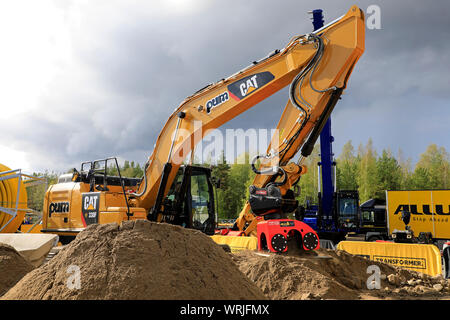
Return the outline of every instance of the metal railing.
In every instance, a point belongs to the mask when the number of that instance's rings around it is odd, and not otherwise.
[[[2,226],[0,226],[0,234],[17,216],[19,211],[25,211],[25,213],[34,212],[34,210],[29,208],[20,208],[19,209],[19,205],[23,205],[20,201],[20,193],[22,185],[26,188],[37,185],[46,183],[45,184],[47,187],[47,180],[42,177],[37,177],[22,173],[22,169],[14,169],[16,170],[11,170],[0,172],[0,182],[13,179],[18,179],[17,190],[15,196],[15,203],[0,202],[0,211],[12,217]],[[41,219],[27,232],[30,232],[42,219]],[[25,206],[27,207],[27,203]]]

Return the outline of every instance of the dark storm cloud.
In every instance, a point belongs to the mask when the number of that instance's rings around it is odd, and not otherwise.
[[[40,99],[38,108],[20,117],[20,121],[11,120],[0,132],[8,137],[15,148],[29,150],[30,162],[37,170],[46,168],[62,170],[78,165],[81,161],[114,155],[143,162],[150,153],[160,131],[168,117],[183,99],[207,84],[229,76],[275,49],[283,47],[293,36],[310,32],[313,26],[306,11],[322,7],[327,22],[345,13],[354,2],[344,1],[255,1],[220,1],[207,3],[197,10],[172,14],[170,10],[162,10],[159,3],[135,2],[96,2],[80,8],[82,24],[71,29],[73,57],[73,64],[61,71]],[[335,151],[339,152],[342,145],[350,138],[356,145],[372,136],[377,147],[395,149],[400,145],[408,156],[419,153],[434,137],[438,137],[442,122],[450,117],[445,107],[448,96],[450,49],[448,38],[450,6],[447,1],[362,1],[357,4],[365,11],[369,5],[376,4],[381,8],[381,30],[366,30],[366,51],[354,70],[343,99],[336,108],[333,117],[333,133],[336,138]],[[282,90],[252,109],[226,124],[223,128],[274,128],[288,99],[286,90]],[[406,127],[420,118],[427,130]],[[13,129],[22,126],[29,128],[24,134],[15,134]],[[414,134],[421,137],[418,144],[407,143]],[[392,120],[392,115],[402,120],[401,130]],[[67,6],[64,13],[70,16],[73,6]],[[442,144],[450,150],[450,145],[442,140]],[[431,112],[434,117],[422,118]]]

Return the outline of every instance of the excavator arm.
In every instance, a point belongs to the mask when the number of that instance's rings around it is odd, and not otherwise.
[[[205,87],[183,101],[170,116],[159,135],[153,151],[146,164],[144,177],[137,191],[129,197],[129,206],[145,208],[149,212],[148,219],[157,220],[164,196],[168,193],[177,172],[183,161],[208,132],[219,127],[278,91],[289,85],[289,99],[278,125],[279,136],[273,137],[264,160],[276,161],[279,167],[288,170],[290,175],[287,186],[294,184],[306,168],[288,162],[301,149],[302,157],[307,157],[311,152],[315,141],[344,89],[354,66],[364,51],[364,14],[357,6],[353,6],[346,14],[320,29],[310,34],[294,37],[284,49],[275,51],[267,57],[225,79]],[[256,228],[247,228],[256,225],[247,203],[237,220],[239,229],[248,234]],[[255,186],[262,187],[274,179],[274,175],[258,174],[254,182]],[[265,165],[263,160],[260,173],[264,173],[262,169]]]
[[[298,183],[301,176],[307,172],[306,166],[302,165],[305,158],[309,156],[320,133],[342,93],[342,88],[333,89],[333,91],[321,115],[312,126],[315,128],[306,134],[301,132],[298,127],[300,126],[298,121],[291,121],[301,117],[302,111],[294,107],[290,101],[287,104],[281,117],[276,131],[280,135],[273,137],[265,156],[259,156],[252,160],[255,162],[260,157],[273,163],[275,158],[275,162],[279,163],[279,169],[283,172],[282,177],[284,181],[278,184],[283,196],[294,186]],[[236,221],[236,227],[246,235],[255,235],[256,231],[256,226],[259,221],[251,211],[248,200]],[[268,170],[269,174],[265,174],[263,169],[256,169],[254,163],[251,164],[256,174],[252,186],[260,188],[267,186],[270,182],[276,182],[280,180],[278,173]],[[301,155],[297,163],[289,162],[298,152],[301,147]],[[261,168],[268,167],[266,163],[262,162]],[[282,134],[287,131],[286,135]]]

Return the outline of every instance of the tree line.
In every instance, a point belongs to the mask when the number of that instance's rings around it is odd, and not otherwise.
[[[435,144],[430,144],[420,156],[414,167],[410,158],[406,160],[400,148],[395,156],[390,149],[383,149],[380,154],[374,149],[373,142],[370,138],[365,145],[361,144],[355,149],[350,140],[344,145],[336,163],[336,184],[337,190],[358,190],[361,203],[372,198],[385,199],[385,190],[411,190],[434,189],[450,189],[450,156],[444,147],[439,147]],[[219,164],[212,166],[213,175],[222,181],[218,194],[218,218],[236,218],[241,211],[248,197],[248,188],[253,181],[255,175],[247,161],[243,164],[227,164],[223,156]],[[320,146],[318,143],[311,154],[304,163],[308,170],[301,178],[298,184],[300,188],[300,193],[297,197],[300,204],[305,205],[307,201],[311,203],[317,203],[319,178],[318,165],[320,161]]]
[[[361,203],[372,198],[385,199],[385,190],[392,190],[450,189],[450,178],[449,174],[450,162],[450,157],[444,147],[439,147],[435,144],[430,144],[413,167],[411,158],[405,159],[400,148],[395,156],[390,149],[383,149],[379,155],[374,148],[372,138],[365,145],[359,144],[357,151],[349,140],[343,147],[339,156],[336,160],[336,185],[338,190],[358,190]],[[317,164],[320,160],[319,148],[317,145],[312,154],[306,161],[309,171],[299,180],[302,193],[299,198],[300,202],[312,201],[317,198],[318,186],[318,179]]]
[[[336,185],[338,190],[358,190],[361,203],[372,198],[385,199],[385,190],[450,189],[450,156],[444,147],[439,147],[435,144],[430,144],[413,167],[411,158],[405,160],[402,151],[398,150],[396,156],[390,149],[383,149],[380,154],[374,148],[372,138],[365,145],[360,144],[356,150],[350,140],[345,144],[336,160]],[[253,181],[255,174],[251,168],[248,153],[244,153],[239,160],[232,164],[227,163],[224,153],[216,163],[204,163],[200,165],[209,166],[212,170],[212,175],[220,184],[220,188],[216,188],[216,207],[219,219],[237,218],[248,197],[248,188]],[[317,143],[312,153],[304,163],[308,170],[299,180],[300,193],[297,198],[301,204],[316,203],[319,183],[317,165],[320,161],[320,147]],[[29,202],[35,210],[41,211],[46,190],[45,186],[29,187],[28,194]],[[127,160],[119,167],[122,177],[143,177],[143,166],[136,162]],[[47,186],[56,183],[59,174],[47,171],[42,173],[33,174],[47,179]],[[115,165],[109,167],[107,173],[113,175],[118,175]]]

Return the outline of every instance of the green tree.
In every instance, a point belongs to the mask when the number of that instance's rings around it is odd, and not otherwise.
[[[297,198],[300,204],[306,204],[306,200],[312,203],[317,203],[318,187],[318,173],[317,166],[320,161],[320,157],[319,153],[320,149],[320,145],[316,144],[310,156],[304,160],[304,164],[307,168],[307,172],[301,176],[299,183],[300,189],[300,194]]]
[[[354,148],[350,140],[344,145],[341,153],[337,160],[336,170],[337,180],[337,187],[342,190],[358,190],[358,184],[357,180],[358,172],[359,159],[355,156],[354,152]]]
[[[405,160],[403,154],[402,150],[399,148],[398,155],[398,162],[401,169],[401,178],[400,189],[405,190],[411,189],[412,187],[412,172],[411,168],[412,166],[412,162],[411,158],[409,158]]]
[[[253,182],[254,174],[249,163],[249,154],[247,153],[242,154],[237,160],[235,164],[229,165],[226,161],[224,153],[222,153],[221,157],[216,165],[212,167],[212,174],[216,179],[220,179],[220,189],[217,190],[217,211],[219,219],[226,219],[237,218],[248,198],[248,186]]]
[[[375,197],[380,191],[379,181],[377,175],[377,156],[376,152],[373,147],[373,143],[371,138],[369,138],[368,142],[364,148],[360,148],[361,158],[359,165],[358,176],[358,190],[361,203]]]
[[[144,174],[143,170],[138,162],[135,167],[134,165],[133,172],[133,177],[142,177]]]
[[[236,163],[232,165],[229,174],[230,181],[232,187],[227,191],[231,196],[231,201],[229,207],[230,212],[228,217],[235,218],[238,216],[242,209],[247,199],[247,194],[248,187],[252,180],[251,179],[253,172],[249,163],[249,154],[246,152],[238,157]]]
[[[419,167],[415,169],[415,170],[411,177],[410,185],[410,189],[416,190],[425,189],[432,189],[433,187],[431,176],[426,168]]]
[[[41,213],[43,209],[43,205],[45,194],[48,188],[49,187],[57,182],[60,173],[50,172],[47,170],[41,173],[37,172],[33,173],[31,176],[44,178],[46,183],[39,184],[32,186],[26,188],[27,194],[27,204],[28,208],[32,209]]]
[[[377,188],[375,196],[382,199],[385,198],[385,190],[396,190],[400,189],[402,181],[402,169],[395,158],[394,158],[389,150],[383,150],[382,155],[376,162],[378,183],[377,184]]]
[[[120,173],[122,177],[128,177],[139,178],[143,177],[144,172],[143,171],[143,170],[139,164],[132,161],[125,160],[123,165],[121,167],[119,163],[119,165]],[[113,162],[110,163],[108,160],[108,164],[107,174],[109,175],[118,176],[119,174],[115,163]]]
[[[436,189],[446,189],[450,187],[449,174],[450,163],[449,159],[449,155],[446,151],[444,147],[439,147],[435,144],[430,144],[427,148],[425,152],[421,155],[419,160],[416,166],[415,171],[420,168],[425,169],[428,173],[430,181],[427,185],[431,188]],[[419,179],[419,177],[423,178],[425,172],[421,171],[414,177]]]

